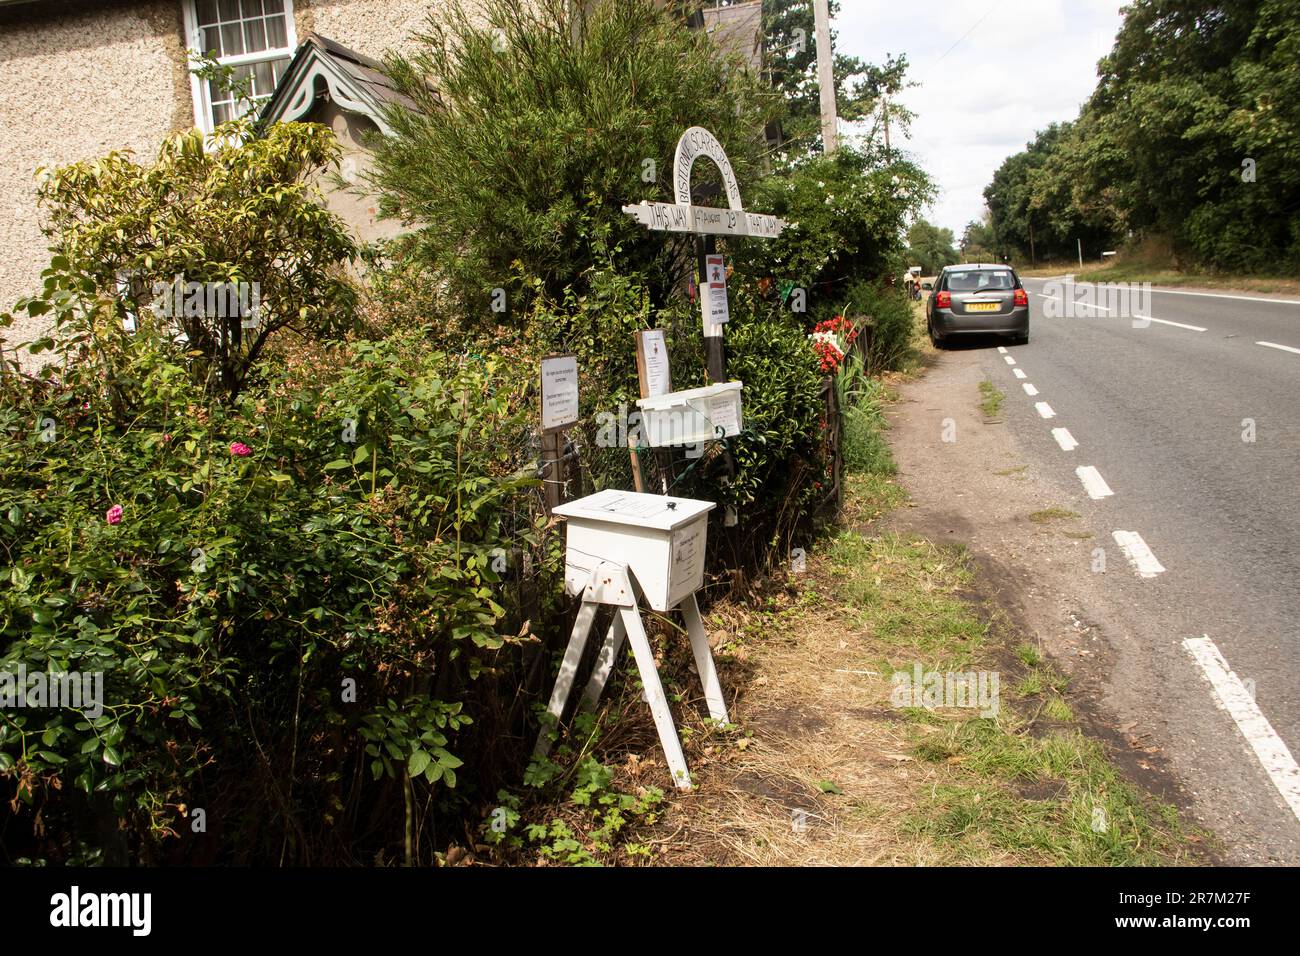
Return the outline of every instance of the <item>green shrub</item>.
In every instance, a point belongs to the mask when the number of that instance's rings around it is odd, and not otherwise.
[[[429,858],[413,840],[433,794],[456,787],[470,721],[475,677],[501,663],[503,604],[493,558],[533,546],[537,532],[511,505],[534,480],[515,471],[527,430],[509,409],[509,381],[493,359],[470,363],[434,353],[410,337],[340,347],[325,362],[269,373],[266,389],[216,403],[153,341],[143,335],[125,350],[116,374],[139,383],[139,401],[126,418],[116,414],[95,364],[73,365],[58,382],[8,379],[0,408],[0,671],[71,670],[104,674],[103,711],[21,707],[0,713],[0,801],[6,854],[55,862],[215,859],[255,862],[340,862],[404,852],[408,859]],[[193,810],[204,810],[208,833],[194,833]]]
[[[387,64],[395,86],[411,100],[411,108],[393,107],[388,118],[393,134],[376,143],[374,184],[382,193],[382,211],[419,224],[413,253],[448,285],[463,321],[489,324],[502,317],[490,310],[492,290],[504,288],[512,316],[526,307],[528,290],[518,277],[537,280],[549,300],[561,301],[570,289],[583,296],[593,240],[607,240],[621,274],[639,275],[659,306],[679,279],[677,263],[690,238],[650,232],[622,211],[622,206],[644,200],[673,201],[673,154],[680,134],[693,124],[709,128],[724,146],[742,188],[759,174],[762,129],[779,102],[761,78],[742,68],[702,30],[688,29],[680,13],[652,0],[542,0],[533,4],[496,0],[467,4],[458,0],[439,12],[412,56],[394,58]],[[696,165],[697,182],[718,181],[717,171],[706,161]]]
[[[871,330],[862,333],[866,340],[865,351],[866,370],[870,375],[905,368],[916,356],[914,341],[916,322],[913,304],[907,297],[903,289],[880,282],[856,282],[849,287],[839,307],[842,313],[857,323],[870,317]]]
[[[197,129],[168,138],[151,163],[139,164],[129,154],[118,153],[52,170],[40,186],[39,197],[49,216],[46,230],[56,254],[41,294],[18,305],[32,315],[48,314],[57,322],[95,313],[96,345],[113,351],[123,348],[125,319],[169,344],[175,356],[184,356],[196,380],[229,397],[241,391],[273,337],[283,329],[309,336],[338,335],[352,325],[355,292],[343,269],[356,253],[344,223],[321,203],[314,177],[337,162],[340,148],[330,128],[318,124],[278,123],[256,138],[249,122],[224,123],[208,140]],[[59,341],[83,357],[87,343],[64,336]],[[34,350],[52,347],[56,339],[47,337]],[[235,303],[256,314],[235,313]]]
[[[819,310],[843,298],[852,283],[898,271],[906,222],[916,214],[933,193],[928,179],[918,167],[901,160],[886,161],[883,154],[871,148],[859,150],[844,145],[830,157],[819,156],[788,167],[760,181],[747,206],[785,218],[788,226],[775,240],[748,240],[738,246],[737,268],[754,276],[770,276],[786,289],[792,284],[809,290],[808,309]]]

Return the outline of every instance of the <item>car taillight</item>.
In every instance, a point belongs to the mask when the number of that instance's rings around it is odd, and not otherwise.
[[[936,308],[951,308],[951,294],[947,291],[941,291],[936,294],[935,301]]]
[[[1025,306],[1029,305],[1027,291],[1022,288],[1017,288],[1014,292],[1014,306]]]

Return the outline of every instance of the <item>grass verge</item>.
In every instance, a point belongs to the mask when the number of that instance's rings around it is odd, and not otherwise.
[[[980,405],[985,417],[990,419],[998,417],[1005,396],[991,380],[986,379],[980,383],[979,388],[982,397]]]

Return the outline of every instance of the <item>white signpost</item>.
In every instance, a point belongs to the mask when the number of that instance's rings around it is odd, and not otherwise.
[[[690,774],[638,609],[639,597],[654,611],[681,610],[711,719],[727,722],[726,706],[694,592],[702,586],[707,535],[707,515],[716,505],[710,502],[609,489],[554,508],[555,514],[566,518],[566,591],[583,599],[547,709],[557,722],[564,711],[598,608],[606,604],[616,610],[583,695],[583,706],[596,707],[625,639],[630,643],[673,781],[679,789],[691,788]],[[534,753],[543,757],[550,749],[549,729],[542,728]]]
[[[657,612],[681,611],[711,719],[726,722],[726,707],[695,594],[703,583],[708,513],[717,506],[710,502],[610,489],[550,509],[553,514],[566,519],[566,590],[582,601],[547,709],[557,723],[563,714],[599,606],[608,605],[616,610],[583,695],[586,708],[596,706],[625,639],[630,643],[675,785],[688,790],[692,781],[637,606],[641,598]],[[739,434],[743,426],[740,382],[723,382],[721,336],[728,317],[725,265],[722,258],[706,248],[701,306],[707,345],[712,342],[709,370],[712,385],[673,393],[666,344],[661,330],[641,331],[637,340],[642,412],[653,446],[676,444],[684,437],[702,441]],[[734,171],[720,143],[707,129],[692,126],[679,138],[674,159],[675,203],[643,202],[621,208],[652,230],[712,235],[778,237],[786,224],[778,217],[744,211]],[[576,363],[542,368],[543,427],[577,416]],[[700,156],[706,156],[720,169],[729,204],[727,209],[692,206],[690,184],[693,165]],[[550,728],[543,728],[534,751],[543,757],[551,748]],[[734,513],[729,509],[726,524],[734,524]],[[640,487],[634,449],[634,477]]]

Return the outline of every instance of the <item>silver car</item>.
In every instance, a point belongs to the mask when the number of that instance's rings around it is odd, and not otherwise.
[[[927,305],[927,329],[935,347],[941,347],[950,336],[969,334],[1006,335],[1019,344],[1027,344],[1029,336],[1029,306],[1028,295],[1014,270],[1006,265],[965,264],[945,267],[936,281]]]

